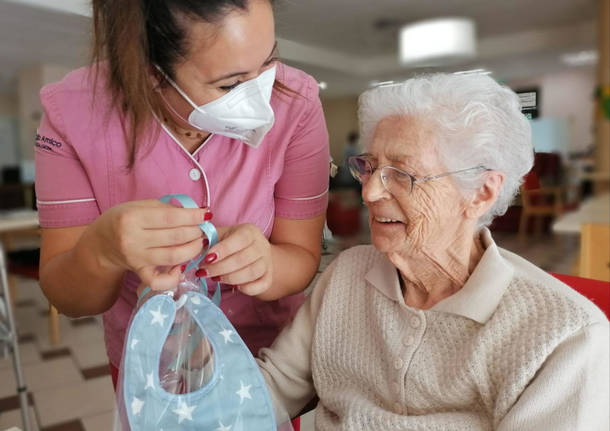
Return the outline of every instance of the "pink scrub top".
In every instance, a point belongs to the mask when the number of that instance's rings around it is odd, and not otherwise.
[[[133,169],[127,169],[129,151],[121,125],[121,114],[115,107],[105,89],[104,76],[100,72],[94,98],[93,75],[88,67],[73,71],[60,82],[45,86],[40,92],[44,115],[36,137],[36,194],[41,227],[48,228],[88,225],[107,209],[124,202],[157,198],[170,193],[187,193],[201,206],[209,206],[214,214],[214,223],[221,227],[251,222],[259,227],[266,237],[270,236],[275,218],[306,219],[325,213],[328,194],[329,160],[328,135],[315,79],[303,72],[278,63],[276,79],[297,93],[289,96],[274,90],[271,101],[275,116],[275,124],[256,150],[237,140],[214,134],[191,155],[163,128],[159,129],[155,119],[148,130],[161,130],[157,134],[150,132],[140,140],[145,149],[138,153]],[[279,332],[290,320],[304,299],[303,294],[297,294],[274,301],[264,302],[223,285],[222,308],[253,353],[271,344]],[[120,365],[126,329],[136,302],[136,289],[140,281],[134,273],[128,271],[123,278],[119,299],[103,316],[106,345],[110,361],[115,367]]]

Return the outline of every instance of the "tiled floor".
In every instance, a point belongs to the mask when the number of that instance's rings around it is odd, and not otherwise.
[[[50,431],[108,431],[113,429],[114,413],[114,394],[107,366],[100,318],[91,318],[72,320],[60,315],[62,339],[60,346],[51,346],[49,342],[47,319],[47,302],[35,281],[18,279],[19,296],[15,307],[17,323],[19,328],[21,360],[30,395],[31,415],[35,423],[35,430]],[[517,253],[548,271],[569,273],[573,270],[577,252],[578,237],[569,236],[565,237],[549,236],[520,242],[513,234],[495,233],[494,236],[499,245]],[[20,411],[15,391],[15,383],[11,359],[0,359],[0,430],[21,425]],[[363,232],[350,238],[337,238],[327,243],[320,268],[324,269],[340,250],[356,244],[368,242],[368,232]],[[302,430],[313,431],[313,417],[310,413],[303,419]]]
[[[112,431],[114,408],[114,395],[103,344],[103,333],[99,319],[91,318],[73,320],[60,315],[61,344],[52,347],[48,337],[47,302],[35,281],[18,278],[18,295],[15,312],[20,340],[21,363],[30,396],[31,418],[34,423],[34,430],[87,430]],[[16,385],[11,359],[0,359],[0,431],[13,426],[21,426],[20,412],[15,390]]]

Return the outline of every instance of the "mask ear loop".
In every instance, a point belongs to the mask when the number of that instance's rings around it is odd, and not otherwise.
[[[194,109],[198,109],[197,105],[191,100],[188,96],[159,66],[155,64],[155,67],[170,84]],[[185,196],[189,199],[191,198],[185,195],[168,195],[163,197],[172,196]]]

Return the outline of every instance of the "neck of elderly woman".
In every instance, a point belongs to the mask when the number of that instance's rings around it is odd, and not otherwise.
[[[406,306],[421,309],[429,309],[437,303],[460,290],[464,285],[485,251],[479,239],[480,234],[473,226],[468,228],[462,225],[462,229],[457,228],[448,244],[429,244],[414,252],[404,253],[396,252],[388,253],[388,257],[398,270]]]

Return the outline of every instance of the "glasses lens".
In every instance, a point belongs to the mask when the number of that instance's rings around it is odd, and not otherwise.
[[[402,196],[410,194],[412,187],[412,179],[410,175],[396,168],[389,166],[385,166],[381,172],[381,179],[387,190],[395,196]]]
[[[350,157],[348,160],[348,164],[350,172],[355,179],[362,183],[366,182],[370,177],[372,173],[372,169],[370,163],[365,159],[361,157]]]

